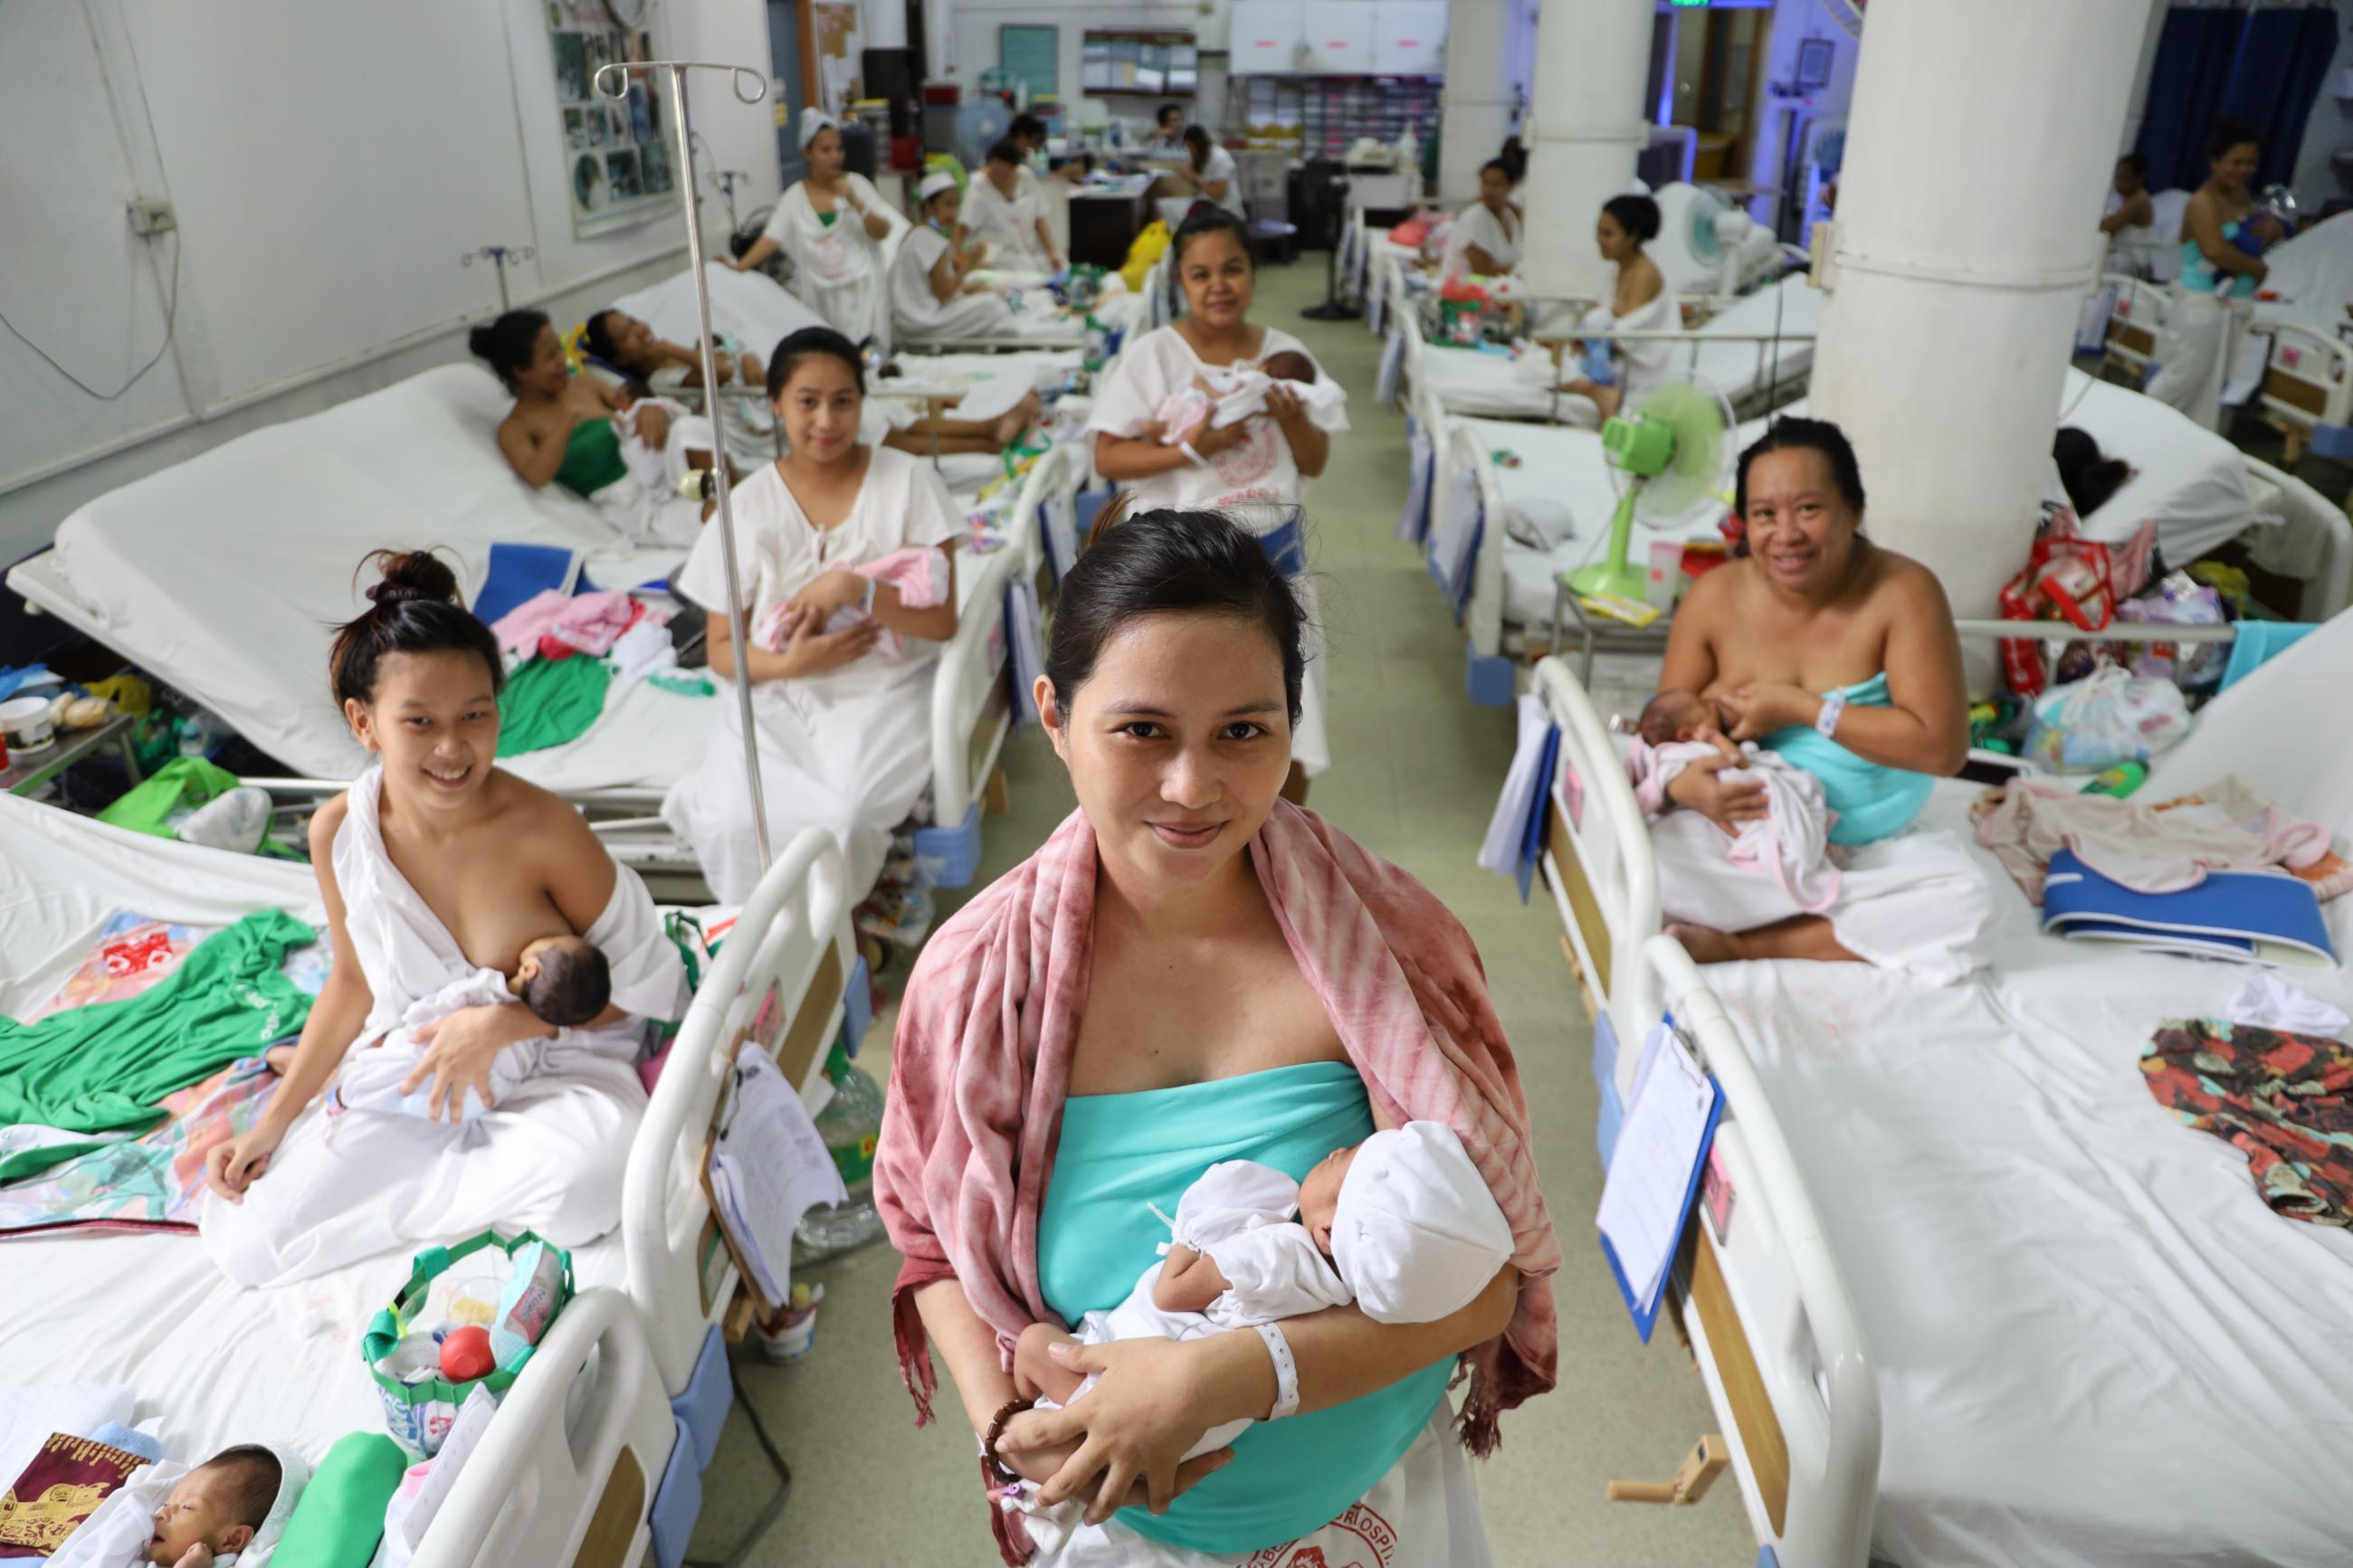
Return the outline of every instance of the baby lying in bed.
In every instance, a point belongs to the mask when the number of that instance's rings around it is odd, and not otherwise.
[[[1356,1302],[1376,1321],[1436,1321],[1474,1300],[1514,1253],[1512,1229],[1457,1135],[1442,1122],[1414,1121],[1326,1156],[1298,1184],[1266,1165],[1242,1160],[1214,1164],[1179,1200],[1165,1261],[1145,1270],[1128,1299],[1115,1309],[1087,1313],[1075,1336],[1036,1323],[1018,1340],[1013,1368],[1019,1392],[1045,1409],[1085,1395],[1094,1380],[1061,1366],[1050,1354],[1052,1345],[1154,1337],[1189,1340]],[[1252,1423],[1243,1420],[1210,1429],[1187,1458],[1226,1446]]]
[[[1187,385],[1169,394],[1154,415],[1162,445],[1173,445],[1208,413],[1213,427],[1223,428],[1251,416],[1266,412],[1266,395],[1278,381],[1301,388],[1295,395],[1307,407],[1319,408],[1345,398],[1345,391],[1334,384],[1321,384],[1316,364],[1303,353],[1285,351],[1269,356],[1259,364],[1206,368]]]
[[[402,1084],[418,1069],[429,1042],[419,1034],[465,1008],[522,1001],[536,1018],[551,1026],[548,1035],[505,1047],[492,1059],[489,1075],[491,1103],[500,1101],[541,1069],[546,1047],[560,1029],[586,1026],[607,1011],[611,996],[611,969],[602,950],[567,932],[534,940],[524,947],[513,977],[489,967],[412,1005],[396,1028],[374,1046],[349,1053],[329,1101],[330,1113],[363,1110],[432,1118],[429,1086],[404,1093]],[[461,1090],[450,1116],[459,1121],[488,1109]]]
[[[128,1568],[142,1563],[163,1568],[223,1568],[270,1559],[307,1475],[302,1466],[261,1445],[243,1445],[227,1449],[174,1479],[178,1467],[168,1463],[144,1466],[72,1532],[47,1560],[58,1568]]]

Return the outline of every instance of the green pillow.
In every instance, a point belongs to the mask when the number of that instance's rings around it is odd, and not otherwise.
[[[368,1568],[382,1535],[386,1508],[410,1462],[406,1455],[384,1433],[353,1432],[338,1440],[317,1468],[301,1496],[274,1556],[275,1561],[305,1568]]]

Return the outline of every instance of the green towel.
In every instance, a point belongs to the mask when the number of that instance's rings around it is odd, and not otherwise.
[[[559,660],[533,657],[510,676],[501,695],[501,728],[496,756],[506,758],[566,743],[587,732],[601,714],[612,679],[611,668],[604,660],[583,654]]]
[[[556,482],[585,499],[628,476],[628,469],[621,452],[619,438],[609,416],[584,420],[574,426],[568,436],[565,453],[554,478]]]
[[[300,1497],[272,1560],[296,1568],[368,1568],[383,1534],[385,1510],[410,1461],[397,1446],[382,1432],[353,1432],[338,1440],[321,1462]]]
[[[132,999],[66,1009],[28,1026],[0,1016],[0,1125],[29,1123],[77,1131],[147,1131],[160,1120],[163,1099],[301,1029],[312,1000],[280,971],[286,952],[316,940],[310,926],[283,910],[270,910],[248,916],[195,947],[165,980]],[[56,1163],[58,1150],[42,1148],[0,1163],[0,1182]],[[18,1171],[18,1161],[38,1161]]]
[[[131,789],[99,814],[98,820],[108,825],[168,838],[177,837],[166,820],[176,808],[199,806],[239,786],[239,778],[200,756],[175,757],[142,783]]]

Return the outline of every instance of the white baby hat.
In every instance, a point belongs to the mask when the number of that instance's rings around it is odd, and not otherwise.
[[[1412,1121],[1398,1129],[1376,1132],[1358,1148],[1338,1196],[1332,1241],[1333,1259],[1368,1318],[1389,1323],[1432,1321],[1446,1317],[1475,1299],[1514,1252],[1512,1228],[1456,1133],[1443,1122]]]

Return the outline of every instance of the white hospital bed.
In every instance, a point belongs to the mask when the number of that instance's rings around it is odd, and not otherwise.
[[[1432,558],[1467,552],[1461,607],[1474,687],[1508,701],[1510,686],[1492,674],[1482,682],[1478,661],[1514,658],[1528,645],[1553,647],[1556,585],[1560,575],[1597,558],[1607,546],[1609,521],[1618,496],[1596,432],[1578,428],[1472,418],[1449,418],[1426,398],[1416,401],[1417,426],[1437,431],[1430,507]],[[2322,618],[2344,608],[2353,592],[2353,523],[2306,484],[2246,455],[2176,411],[2141,395],[2069,370],[2055,423],[2085,428],[2106,453],[2134,464],[2134,476],[2082,525],[2087,537],[2111,543],[2127,542],[2145,520],[2156,523],[2158,548],[2177,567],[2246,533],[2257,563],[2306,581],[2304,616]],[[1575,537],[1547,550],[1509,538],[1513,510],[1532,502],[1567,507],[1574,520]],[[1632,551],[1639,557],[1653,540],[1715,541],[1718,513],[1711,509],[1672,530],[1636,527]],[[1734,450],[1761,437],[1767,420],[1742,426]],[[1515,468],[1494,461],[1504,452],[1519,457]],[[1515,636],[1513,627],[1539,632],[1534,639]],[[1784,412],[1804,414],[1803,399]]]
[[[1662,936],[1648,837],[1609,731],[1566,666],[1544,660],[1536,687],[1563,735],[1543,870],[1596,1019],[1605,1158],[1644,1030],[1671,1012],[1722,1082],[1728,1110],[1716,1143],[1734,1188],[1727,1232],[1698,1220],[1676,1297],[1758,1537],[1784,1563],[1931,1565],[2338,1563],[2353,1553],[2353,1523],[2335,1502],[2353,1449],[2353,1372],[2313,1344],[2332,1342],[2353,1280],[2353,1236],[2271,1214],[2234,1148],[2178,1124],[2145,1088],[2138,1053],[2162,1019],[2219,1013],[2243,969],[2045,939],[1999,864],[1979,854],[2004,909],[1992,968],[1968,984],[1938,989],[1857,964],[1745,963],[1698,968]],[[2339,747],[2312,746],[2300,724],[2329,703],[2353,648],[2353,616],[2326,627],[2204,710],[2198,731],[2158,764],[2147,788],[2170,794],[2237,772],[2273,798],[2343,833],[2353,826],[2353,781]],[[1928,822],[1965,827],[1968,789],[1940,784]],[[2353,999],[2342,969],[2293,977],[2341,1006]],[[2353,906],[2327,906],[2340,952],[2353,943]]]
[[[325,663],[332,626],[357,614],[359,563],[374,549],[436,547],[454,554],[469,591],[482,579],[492,542],[559,544],[586,552],[587,575],[603,585],[630,585],[667,573],[679,560],[630,551],[597,507],[553,487],[536,491],[515,477],[491,437],[509,402],[487,371],[454,364],[311,416],[252,433],[90,502],[59,526],[56,546],[13,567],[6,581],[28,601],[207,705],[297,775],[337,788],[366,764],[328,692]],[[512,772],[601,811],[649,815],[719,731],[718,698],[689,698],[638,682],[616,690],[599,721],[578,740],[510,760]],[[972,671],[1003,668],[1002,594],[1018,567],[1037,564],[1039,508],[1083,482],[1083,461],[1050,454],[1028,474],[1002,531],[1011,543],[958,574],[964,617],[941,658],[934,701],[967,732],[1002,734],[1003,719]],[[965,750],[934,758],[941,821],[964,822],[974,800]],[[676,841],[635,830],[615,839],[616,853],[642,867],[680,865]]]
[[[731,1399],[720,1329],[737,1282],[731,1268],[705,1263],[710,1221],[698,1172],[723,1069],[747,1026],[809,1091],[842,1019],[854,965],[837,850],[815,831],[790,846],[751,900],[695,998],[632,1146],[617,1230],[573,1255],[581,1289],[510,1393],[415,1560],[432,1568],[647,1562],[653,1531],[681,1550],[700,1500],[700,1477]],[[119,1232],[20,1237],[0,1242],[11,1285],[0,1289],[0,1362],[11,1384],[100,1382],[133,1387],[136,1419],[160,1418],[167,1453],[184,1459],[257,1438],[292,1440],[314,1461],[343,1433],[381,1429],[382,1411],[357,1352],[359,1332],[408,1275],[407,1248],[299,1284],[240,1291],[217,1275],[194,1236]],[[0,931],[11,962],[0,974],[0,1015],[18,1016],[53,993],[117,910],[214,928],[269,907],[323,924],[311,868],[136,835],[36,804],[0,796]]]

